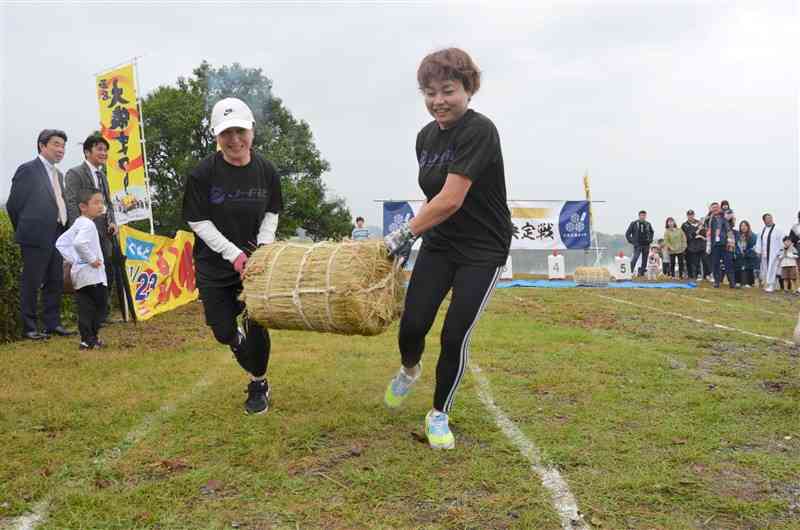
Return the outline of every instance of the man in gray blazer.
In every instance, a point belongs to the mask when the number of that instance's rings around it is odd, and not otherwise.
[[[63,195],[63,176],[55,165],[63,159],[67,136],[62,130],[46,129],[40,133],[37,139],[38,157],[21,165],[14,174],[10,193],[6,206],[15,234],[15,240],[20,245],[23,262],[20,285],[20,301],[24,337],[33,340],[45,339],[51,334],[66,336],[74,334],[62,327],[60,311],[63,288],[63,262],[60,254],[55,247],[56,240],[64,231],[67,221],[66,205]],[[42,330],[38,329],[37,308],[40,287],[42,292]]]
[[[104,197],[107,211],[94,219],[100,239],[108,281],[109,290],[114,277],[112,259],[112,238],[116,236],[117,230],[113,208],[111,202],[108,180],[104,170],[108,154],[109,144],[103,137],[93,133],[83,143],[83,150],[85,159],[83,163],[68,170],[65,179],[65,196],[69,227],[80,215],[78,194],[81,189],[99,189]],[[107,319],[108,313],[103,315],[102,322]]]

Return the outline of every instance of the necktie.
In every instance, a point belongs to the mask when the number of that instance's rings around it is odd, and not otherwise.
[[[106,186],[103,177],[102,173],[99,169],[95,171],[95,176],[97,183],[97,189],[100,190],[103,197],[104,205],[103,210],[103,214],[107,214],[109,206],[106,202],[106,197],[110,195],[107,192]]]
[[[66,225],[66,210],[65,203],[63,199],[62,193],[57,170],[52,166],[50,175],[58,209],[58,220],[62,225]]]

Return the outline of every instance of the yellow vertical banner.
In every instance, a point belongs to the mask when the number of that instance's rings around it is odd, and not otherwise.
[[[121,225],[136,220],[147,219],[151,217],[144,163],[142,140],[140,130],[141,117],[138,109],[136,87],[133,64],[128,64],[97,76],[96,85],[100,116],[100,124],[101,134],[110,144],[107,163],[107,171],[111,201],[117,223]]]
[[[197,299],[199,294],[196,287],[193,257],[194,233],[179,230],[174,238],[153,235],[125,226],[121,226],[119,236],[122,251],[126,258],[126,272],[138,320],[146,320],[157,314],[165,312]]]

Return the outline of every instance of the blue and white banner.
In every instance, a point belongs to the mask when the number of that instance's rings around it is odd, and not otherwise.
[[[578,201],[543,202],[535,201],[508,201],[513,228],[511,249],[548,250],[585,249],[591,246],[591,230],[589,216],[589,201]],[[414,217],[422,205],[422,201],[395,201],[383,203],[383,233],[386,235]]]

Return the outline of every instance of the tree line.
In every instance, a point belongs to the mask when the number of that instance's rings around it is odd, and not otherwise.
[[[330,197],[321,176],[331,168],[315,145],[310,127],[306,121],[296,119],[279,98],[272,93],[272,82],[259,68],[246,68],[237,63],[216,68],[204,60],[189,77],[179,77],[174,86],[160,86],[142,100],[142,109],[147,155],[147,168],[156,233],[170,236],[180,229],[188,230],[181,216],[183,190],[188,173],[204,158],[216,150],[216,142],[209,125],[210,110],[216,102],[225,97],[236,97],[246,102],[253,111],[256,121],[253,149],[274,163],[281,177],[284,205],[277,233],[279,238],[287,238],[295,235],[298,228],[303,228],[307,236],[315,240],[339,239],[350,234],[353,218],[343,198]]]

